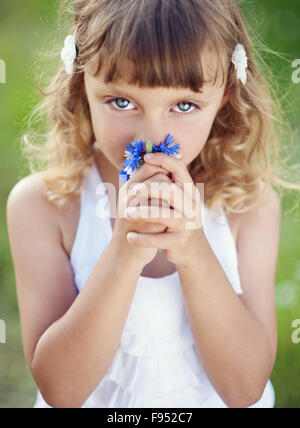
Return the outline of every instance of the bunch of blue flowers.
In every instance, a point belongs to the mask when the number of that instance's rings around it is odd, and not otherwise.
[[[168,134],[165,140],[157,146],[152,145],[151,141],[147,141],[146,144],[141,138],[141,142],[136,140],[126,147],[125,156],[126,160],[123,164],[124,169],[120,171],[119,176],[121,182],[126,183],[129,179],[133,171],[138,168],[144,164],[144,155],[148,153],[162,152],[163,153],[180,158],[182,157],[178,152],[180,148],[180,144],[176,144],[171,147],[170,145],[175,142],[175,138],[169,134]],[[145,151],[143,149],[145,145]]]

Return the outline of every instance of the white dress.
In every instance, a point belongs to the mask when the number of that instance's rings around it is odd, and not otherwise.
[[[158,278],[139,277],[134,296],[117,351],[105,376],[97,387],[88,398],[82,407],[87,408],[223,408],[227,407],[210,382],[202,366],[195,347],[194,340],[185,309],[178,272]],[[84,189],[81,195],[81,211],[76,235],[70,258],[76,285],[80,292],[97,261],[111,239],[113,231],[111,226],[108,197],[96,165],[94,161],[92,168],[87,171],[83,181]],[[204,231],[210,245],[230,282],[235,293],[242,294],[235,241],[223,210],[219,218],[213,218],[206,206],[202,212]],[[253,407],[272,408],[275,402],[275,394],[269,379],[262,397]],[[44,400],[38,389],[34,408],[50,407]],[[109,213],[104,219],[103,212]]]

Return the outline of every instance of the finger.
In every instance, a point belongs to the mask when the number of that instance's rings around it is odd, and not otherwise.
[[[162,176],[166,178],[169,172],[160,167],[155,167],[157,166],[143,164],[140,168],[136,169],[128,181],[124,184],[120,183],[119,200],[119,210],[121,214],[127,206],[127,204],[131,201],[131,197],[129,191],[133,186],[138,184],[158,174],[161,178]]]
[[[128,193],[122,194],[120,194],[119,199],[119,206],[120,212],[122,212],[123,213],[126,208],[132,206],[139,206],[141,201],[141,199],[147,201],[148,203],[148,199],[150,196],[147,192],[143,192],[141,195],[137,195],[134,191],[133,193],[131,188],[130,190],[129,188]],[[172,183],[168,177],[166,175],[161,173],[156,173],[155,178],[159,179],[162,181],[166,181],[170,183]],[[143,183],[136,183],[133,188],[137,187],[141,188],[145,187]],[[154,178],[147,179],[144,183],[148,181],[148,180],[154,182]]]
[[[132,229],[133,232],[147,234],[151,233],[150,234],[154,233],[154,234],[158,233],[162,233],[166,231],[167,227],[163,225],[154,223],[144,223],[139,225],[137,222],[131,225]]]
[[[177,248],[181,238],[182,234],[181,232],[150,234],[142,234],[134,232],[128,232],[127,237],[128,241],[133,245],[140,247],[156,248],[165,249],[173,249]]]
[[[172,209],[168,203],[163,199],[156,198],[152,197],[149,199],[148,197],[142,198],[144,197],[140,197],[136,199],[139,201],[136,205],[133,205],[137,207],[142,207],[146,206],[151,207],[163,207],[168,209]]]
[[[172,181],[179,183],[184,187],[184,183],[194,183],[185,165],[183,160],[166,154],[161,152],[155,152],[157,153],[148,154],[143,157],[146,163],[154,166],[158,166],[166,170],[172,174]]]
[[[194,183],[182,159],[177,159],[176,157],[168,155],[164,153],[158,152],[157,153],[145,155],[144,159],[146,163],[154,166],[158,166],[163,167],[170,172],[172,181],[184,190],[184,196],[187,200],[192,199],[196,201],[196,205],[199,204],[199,197]]]
[[[157,218],[161,220],[163,216],[162,211],[160,211],[155,207],[161,207],[167,209],[165,217],[169,219],[175,218],[174,222],[169,221],[167,225],[170,231],[172,231],[172,225],[174,226],[174,230],[178,229],[192,230],[199,229],[203,227],[203,223],[201,207],[197,210],[193,212],[191,216],[187,218],[184,213],[176,210],[169,206],[169,204],[164,200],[154,198],[150,200],[152,201],[150,207],[148,199],[141,199],[140,207],[136,207],[144,211],[144,217]],[[137,218],[136,222],[140,221],[141,217],[136,214]],[[170,213],[167,212],[170,211]]]
[[[142,182],[160,172],[161,173],[165,173],[163,174],[168,175],[169,171],[165,170],[163,167],[151,165],[147,165],[146,163],[139,168],[134,170],[130,178],[127,182],[123,187],[127,190],[137,183]]]
[[[128,189],[128,193],[129,197],[132,196],[136,196],[136,192],[140,189],[144,189],[146,184],[151,183],[165,183],[172,184],[172,181],[165,173],[159,172],[152,176],[153,177],[148,178],[142,182],[136,183],[135,183],[131,186]]]
[[[120,212],[123,212],[127,206],[133,206],[131,205],[137,206],[138,202],[135,198],[135,193],[131,190],[138,186],[143,186],[141,182],[134,182],[128,181],[128,182],[121,192],[120,191],[119,200]],[[150,166],[150,171],[153,173],[154,170],[154,175],[150,176],[150,178],[146,178],[143,182],[151,181],[156,182],[156,181],[173,183],[167,175],[167,171],[156,167]]]
[[[162,224],[168,227],[180,230],[185,230],[186,226],[186,220],[181,213],[175,210],[171,210],[167,208],[161,207],[156,207],[142,206],[140,207],[130,207],[126,209],[125,214],[126,218],[133,222],[157,223]]]
[[[150,179],[136,186],[131,190],[135,190],[135,196],[138,198],[158,198],[163,200],[167,202],[169,206],[182,213],[184,217],[188,219],[192,219],[195,217],[196,209],[196,204],[194,200],[188,197],[188,195],[184,196],[183,190],[174,183],[163,182],[157,183]]]

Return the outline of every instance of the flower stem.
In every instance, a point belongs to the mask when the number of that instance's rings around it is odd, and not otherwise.
[[[153,152],[153,148],[152,144],[150,140],[149,139],[146,143],[146,153],[151,153]]]

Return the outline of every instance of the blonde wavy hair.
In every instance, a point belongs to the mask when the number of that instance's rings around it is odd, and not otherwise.
[[[84,84],[84,70],[92,64],[97,64],[95,75],[105,63],[105,83],[121,78],[122,62],[128,58],[135,64],[135,73],[130,83],[145,87],[171,86],[188,88],[199,92],[205,82],[201,54],[208,40],[215,48],[220,66],[231,90],[230,99],[217,115],[207,142],[200,154],[189,166],[189,171],[195,183],[205,183],[205,203],[210,208],[222,205],[226,212],[244,213],[255,206],[268,184],[276,186],[280,193],[283,188],[300,190],[298,185],[280,178],[281,168],[291,171],[280,156],[280,145],[284,138],[283,128],[287,129],[289,138],[292,134],[288,122],[283,120],[283,113],[273,80],[268,82],[258,64],[271,76],[270,70],[250,39],[250,30],[236,0],[74,0],[71,5],[65,0],[59,9],[59,22],[66,5],[73,21],[67,25],[70,35],[77,29],[76,38],[78,54],[73,75],[67,76],[62,63],[46,89],[38,88],[44,98],[33,110],[30,122],[35,115],[46,118],[45,132],[38,135],[38,143],[34,145],[28,132],[22,138],[22,153],[27,159],[32,173],[43,170],[43,180],[47,189],[49,201],[60,204],[73,194],[79,194],[82,189],[82,179],[86,169],[91,166],[95,141]],[[248,58],[247,83],[244,87],[237,79],[231,57],[237,43],[244,44]],[[228,58],[229,69],[224,69],[221,58],[224,54]],[[256,43],[263,52],[274,52],[266,48],[257,38]]]

